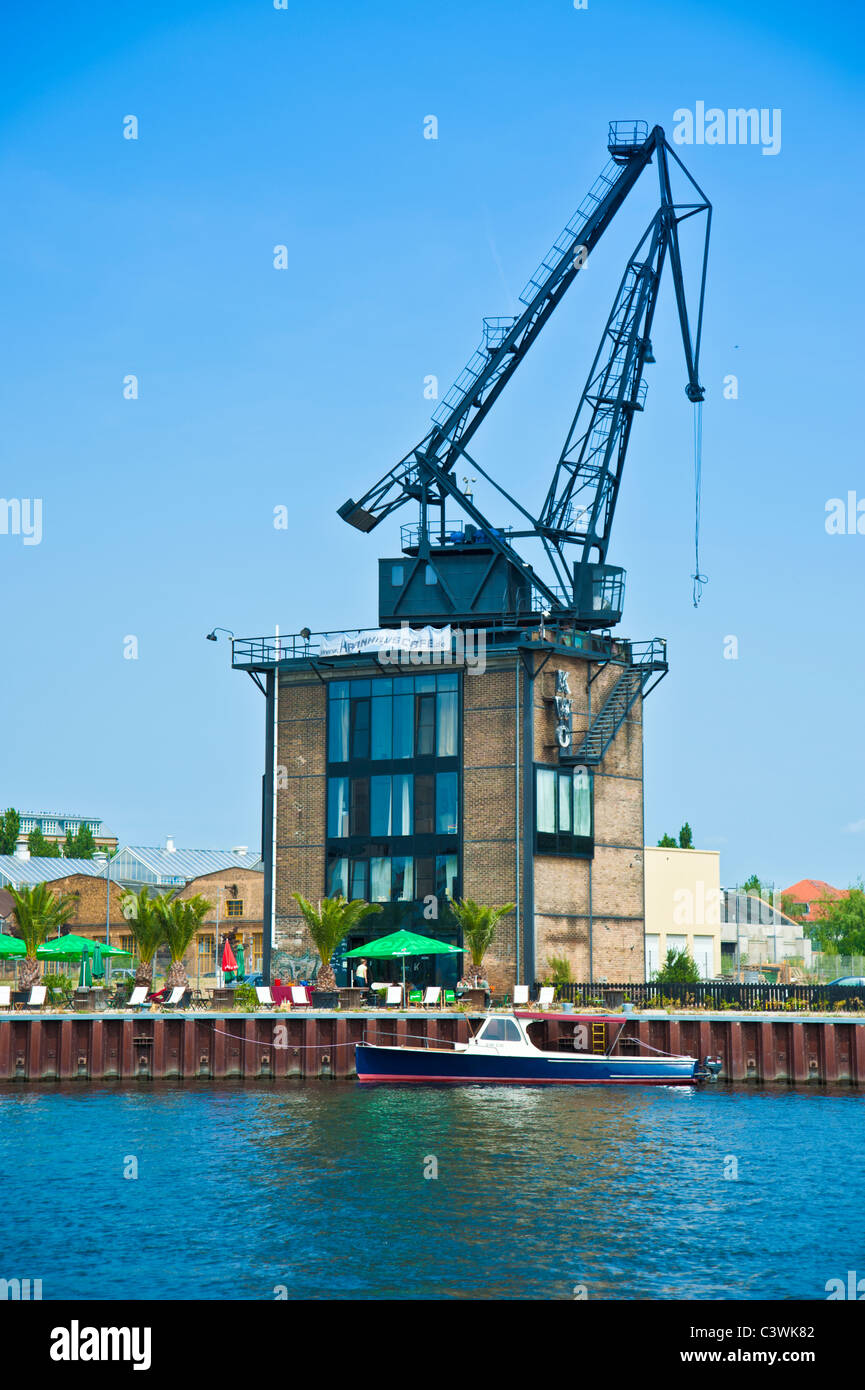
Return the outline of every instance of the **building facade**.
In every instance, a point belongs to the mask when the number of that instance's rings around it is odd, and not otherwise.
[[[67,835],[76,836],[83,825],[87,826],[92,834],[97,848],[113,854],[118,844],[117,837],[103,832],[101,820],[78,816],[73,816],[56,812],[20,812],[19,844],[26,847],[28,836],[35,830],[40,830],[45,840],[53,844],[64,845]]]
[[[646,846],[645,853],[645,977],[649,981],[663,964],[669,950],[687,950],[695,962],[702,978],[715,978],[722,969],[721,931],[722,897],[720,886],[720,852]]]
[[[513,904],[484,959],[485,973],[496,992],[547,975],[554,958],[569,962],[573,978],[624,981],[644,978],[642,727],[643,671],[637,678],[631,644],[545,630],[521,633],[486,644],[485,659],[472,665],[450,660],[451,653],[423,654],[388,664],[365,652],[346,652],[323,661],[308,647],[235,642],[234,665],[258,674],[276,718],[272,781],[274,815],[272,976],[311,977],[318,959],[293,893],[313,901],[338,892],[376,902],[382,910],[342,944],[343,951],[401,927],[463,945],[447,899],[461,896],[497,906]],[[445,957],[426,957],[408,970],[415,981],[451,983],[460,969]],[[267,750],[265,824],[270,820]],[[335,962],[338,978],[346,979],[340,955]]]

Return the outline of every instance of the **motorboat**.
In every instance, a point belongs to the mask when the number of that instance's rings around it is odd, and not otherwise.
[[[619,1047],[626,1021],[620,1014],[611,1017],[516,1013],[490,1016],[467,1042],[444,1046],[387,1045],[363,1042],[356,1044],[357,1080],[364,1083],[521,1084],[691,1085],[717,1074],[721,1060],[706,1058],[702,1063],[694,1057],[659,1053],[636,1055]],[[535,1045],[530,1036],[531,1025],[549,1017],[565,1017],[574,1027],[569,1049],[545,1050]],[[605,1040],[600,1051],[593,1051],[598,1032],[591,1027],[600,1023],[621,1025],[608,1048]]]

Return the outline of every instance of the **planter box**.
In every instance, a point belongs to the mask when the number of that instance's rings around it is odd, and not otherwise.
[[[311,1003],[313,1008],[328,1009],[335,1009],[339,1003],[339,990],[328,991],[313,989],[311,991]]]

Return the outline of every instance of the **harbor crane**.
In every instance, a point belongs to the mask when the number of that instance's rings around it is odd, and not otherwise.
[[[712,205],[665,138],[662,127],[635,120],[611,122],[608,137],[609,161],[520,295],[522,312],[509,318],[484,318],[481,344],[433,414],[431,426],[420,442],[357,501],[349,499],[338,510],[344,521],[367,533],[409,501],[419,506],[419,522],[401,527],[402,555],[379,561],[379,620],[384,627],[419,621],[524,627],[539,619],[586,632],[618,623],[623,611],[625,570],[606,563],[612,527],[633,420],[646,404],[645,366],[654,362],[651,333],[665,263],[669,261],[685,357],[687,398],[699,413],[704,396],[699,363]],[[626,265],[580,400],[545,498],[537,515],[507,492],[468,451],[474,436],[653,158],[659,181],[659,205]],[[679,238],[680,223],[702,214],[705,222],[696,312],[689,317]],[[475,502],[472,485],[480,475],[496,489],[524,521],[516,526],[495,526]],[[520,554],[520,540],[542,544],[543,573]],[[686,177],[685,202],[673,197],[674,164]],[[462,513],[458,521],[445,514],[449,506]]]

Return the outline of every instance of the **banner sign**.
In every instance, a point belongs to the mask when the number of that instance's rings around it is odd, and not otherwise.
[[[319,655],[324,656],[386,652],[390,653],[450,651],[452,644],[452,630],[450,625],[443,628],[424,627],[415,630],[405,625],[398,629],[381,629],[365,631],[355,634],[337,634],[331,637],[322,637]]]

